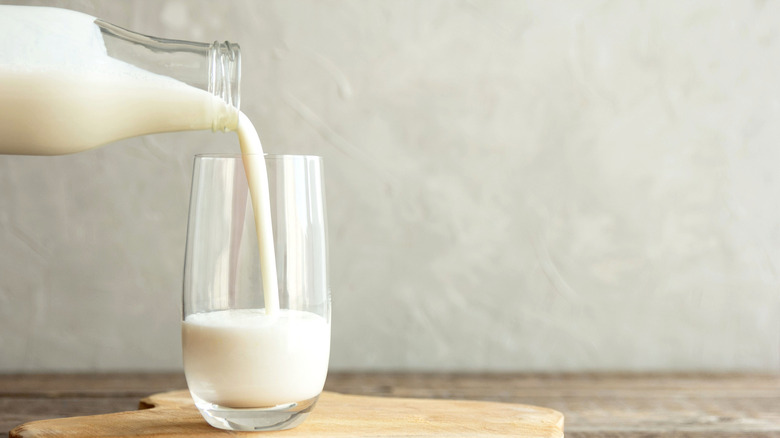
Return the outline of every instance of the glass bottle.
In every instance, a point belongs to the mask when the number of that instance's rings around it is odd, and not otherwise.
[[[158,38],[140,34],[78,12],[56,8],[20,6],[0,6],[0,39],[14,43],[0,45],[0,154],[53,155],[79,152],[125,138],[160,132],[208,129],[215,131],[227,131],[236,129],[240,100],[240,50],[237,44],[215,42],[211,44]]]

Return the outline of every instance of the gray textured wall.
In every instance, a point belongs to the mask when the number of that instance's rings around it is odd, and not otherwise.
[[[242,107],[256,122],[268,152],[324,155],[329,208],[334,327],[332,369],[563,370],[596,369],[777,369],[780,364],[780,224],[778,164],[780,160],[780,2],[636,2],[406,1],[73,1],[35,2],[80,10],[143,33],[182,39],[237,41],[244,51]],[[179,311],[183,254],[192,155],[203,152],[237,151],[235,135],[198,132],[156,135],[124,141],[79,155],[46,158],[0,156],[0,371],[162,369],[180,368]]]

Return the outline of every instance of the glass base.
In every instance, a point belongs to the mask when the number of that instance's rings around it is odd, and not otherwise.
[[[200,399],[193,395],[195,403],[204,419],[212,426],[220,429],[236,431],[267,431],[291,429],[301,424],[306,418],[314,406],[320,395],[303,401],[284,404],[266,408],[232,408],[219,406]]]

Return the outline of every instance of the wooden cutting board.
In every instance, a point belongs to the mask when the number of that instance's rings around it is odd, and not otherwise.
[[[313,411],[302,425],[290,430],[274,432],[231,432],[213,428],[202,419],[187,391],[175,391],[153,395],[140,401],[140,410],[102,415],[44,420],[23,424],[10,432],[10,438],[63,437],[168,437],[172,438],[236,436],[335,437],[429,437],[442,436],[563,438],[563,415],[556,410],[526,405],[476,401],[393,398],[346,395],[330,392],[323,393]]]

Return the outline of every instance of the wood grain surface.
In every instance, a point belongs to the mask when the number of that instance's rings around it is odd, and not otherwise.
[[[303,424],[293,429],[276,432],[264,432],[263,436],[309,437],[314,438],[347,437],[447,437],[451,436],[553,438],[563,438],[563,415],[551,409],[517,404],[477,401],[420,399],[347,395],[324,391],[314,410]],[[257,434],[229,432],[213,428],[204,422],[186,390],[153,395],[141,401],[142,410],[92,416],[53,419],[27,423],[10,431],[10,438],[71,437],[94,438],[101,437],[200,438]]]
[[[378,396],[496,401],[544,406],[565,414],[566,438],[601,437],[612,438],[671,437],[780,437],[780,375],[740,373],[651,373],[500,374],[391,373],[331,373],[326,383],[327,390],[351,394]],[[185,388],[183,374],[152,374],[0,375],[0,436],[5,436],[14,426],[34,420],[135,410],[139,400],[149,394]]]

